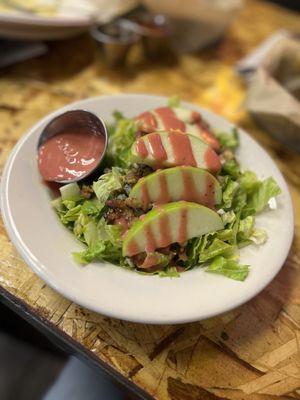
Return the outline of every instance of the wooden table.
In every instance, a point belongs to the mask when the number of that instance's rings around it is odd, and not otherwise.
[[[283,268],[274,281],[258,296],[246,304],[225,315],[202,322],[177,326],[160,326],[142,325],[115,320],[91,312],[72,303],[51,289],[27,267],[16,253],[3,228],[0,224],[0,288],[3,300],[14,309],[64,346],[104,369],[144,398],[183,400],[188,399],[243,399],[263,400],[300,398],[300,255],[300,177],[299,170],[300,156],[289,151],[255,126],[241,105],[245,92],[244,84],[233,72],[233,64],[254,47],[272,31],[282,27],[293,29],[300,28],[300,18],[296,15],[260,1],[249,1],[246,7],[222,41],[211,50],[194,56],[187,55],[171,65],[145,63],[135,53],[127,71],[111,71],[94,56],[94,46],[87,36],[51,45],[50,56],[24,63],[6,71],[0,77],[0,171],[17,140],[30,126],[47,113],[65,104],[85,97],[122,92],[150,92],[168,95],[176,93],[184,99],[206,106],[246,128],[269,152],[284,174],[289,184],[295,208],[296,223],[293,247]]]

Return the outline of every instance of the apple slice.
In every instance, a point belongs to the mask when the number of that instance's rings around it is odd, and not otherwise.
[[[122,252],[124,256],[132,256],[143,252],[150,253],[154,252],[156,249],[168,246],[172,243],[177,242],[182,243],[189,239],[200,236],[207,233],[223,229],[223,224],[221,219],[216,212],[204,206],[190,202],[181,201],[170,203],[154,208],[150,211],[141,219],[134,223],[127,233],[124,239]]]
[[[160,130],[164,130],[168,131],[177,130],[196,136],[218,151],[220,148],[220,144],[210,127],[208,123],[204,120],[199,112],[190,110],[190,109],[182,107],[160,107],[153,110],[144,112],[135,118],[139,129],[144,132],[151,133]]]
[[[221,187],[217,179],[207,171],[199,168],[182,166],[157,171],[145,177],[140,179],[130,192],[129,196],[138,200],[146,206],[150,203],[161,204],[183,200],[198,203],[206,206],[212,208],[217,204],[221,204],[222,196]]]
[[[191,166],[206,169],[213,173],[215,173],[219,171],[221,167],[221,162],[219,157],[211,147],[197,137],[177,131],[158,131],[141,137],[134,142],[131,150],[133,162],[142,163],[157,169],[160,168],[180,166]]]

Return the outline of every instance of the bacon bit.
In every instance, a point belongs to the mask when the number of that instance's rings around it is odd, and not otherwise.
[[[159,252],[165,255],[169,255],[171,252],[171,247],[170,245],[162,248],[160,248],[158,250]]]
[[[130,169],[128,173],[126,174],[124,179],[125,183],[132,186],[132,185],[136,184],[139,179],[149,174],[154,171],[153,170],[151,167],[144,165],[139,165],[138,167],[134,167]]]
[[[82,185],[81,189],[80,193],[81,192],[82,197],[84,197],[86,199],[92,198],[91,197],[93,193],[93,189],[92,186],[88,185]]]
[[[196,111],[192,111],[190,117],[190,123],[193,124],[200,122],[202,119],[201,115],[200,113]]]
[[[117,208],[122,209],[126,208],[126,204],[124,199],[119,199],[115,198],[106,201],[106,205],[111,208],[115,209]]]
[[[134,198],[129,197],[124,200],[126,205],[127,206],[133,209],[137,209],[138,208],[142,209],[142,205],[140,201]]]
[[[124,222],[125,219],[127,225],[130,226],[137,218],[136,212],[137,210],[126,205],[126,200],[120,199],[111,199],[106,202],[108,209],[105,214],[104,217],[108,223],[112,224],[116,224],[120,220]]]
[[[142,208],[142,204],[136,199],[132,198],[118,199],[120,198],[115,198],[106,201],[106,205],[111,208],[115,209],[117,208],[121,209],[125,209],[127,207],[134,209],[138,208]]]

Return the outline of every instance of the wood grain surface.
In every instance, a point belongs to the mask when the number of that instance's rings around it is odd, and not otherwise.
[[[196,55],[185,55],[176,62],[156,64],[145,61],[136,49],[126,70],[111,71],[102,64],[88,36],[50,45],[51,49],[48,56],[18,65],[1,73],[0,80],[0,171],[15,143],[32,124],[51,111],[67,103],[90,96],[123,92],[148,92],[167,95],[177,94],[182,98],[209,108],[242,126],[266,148],[287,179],[294,203],[296,222],[293,247],[280,273],[264,291],[250,302],[225,315],[197,323],[173,326],[142,325],[114,320],[91,312],[72,303],[52,290],[23,263],[7,237],[4,227],[0,224],[0,285],[54,327],[84,347],[94,357],[104,362],[157,399],[188,400],[201,399],[264,400],[300,398],[300,253],[300,156],[289,151],[258,128],[244,111],[242,104],[246,89],[243,83],[233,72],[234,63],[254,47],[272,31],[281,28],[300,29],[300,17],[261,1],[248,1],[246,7],[222,41],[209,50]]]

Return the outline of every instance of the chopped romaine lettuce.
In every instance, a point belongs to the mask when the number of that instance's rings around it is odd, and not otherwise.
[[[84,201],[83,205],[82,203],[81,212],[85,215],[94,216],[98,216],[102,209],[104,205],[104,204],[100,202],[97,198],[92,198],[92,199]]]
[[[88,248],[87,250],[80,252],[74,252],[73,255],[74,259],[79,263],[84,265],[89,263],[93,261],[105,260],[111,262],[115,264],[119,264],[122,257],[122,253],[121,248],[116,247],[109,241],[101,241],[99,240],[93,248]]]
[[[206,272],[214,273],[223,275],[229,278],[240,281],[244,281],[248,275],[249,271],[249,265],[240,265],[237,261],[226,258],[222,256],[216,256],[207,267]]]
[[[67,224],[70,222],[72,222],[76,221],[80,213],[81,207],[80,203],[79,205],[74,206],[73,208],[67,209],[66,213],[60,215],[62,223]]]
[[[263,244],[267,241],[268,235],[267,237],[267,232],[263,229],[254,229],[249,239],[254,243],[257,245]]]
[[[52,207],[57,211],[55,212],[60,213],[64,212],[65,208],[62,202],[62,198],[60,197],[57,198],[51,201],[51,202]]]
[[[160,277],[167,277],[176,278],[180,277],[180,275],[176,268],[177,267],[171,266],[170,267],[166,267],[164,270],[158,271],[159,278]]]
[[[244,189],[247,194],[250,193],[251,193],[255,190],[256,190],[259,185],[259,182],[257,177],[255,173],[251,171],[246,171],[240,176],[239,181],[240,185],[242,189]]]
[[[230,253],[235,250],[235,246],[229,244],[223,241],[218,238],[215,238],[212,243],[199,254],[199,262],[202,263],[207,261],[215,257],[216,256]]]
[[[249,200],[250,206],[255,209],[255,212],[258,213],[262,211],[268,203],[270,199],[280,194],[281,190],[275,181],[272,177],[270,177],[261,182],[258,187],[252,194]]]
[[[231,224],[235,221],[236,217],[236,216],[233,210],[229,210],[231,211],[225,212],[221,215],[222,221],[224,224],[224,226],[228,224]]]
[[[234,233],[232,228],[227,228],[229,229],[226,229],[219,231],[216,233],[216,237],[223,241],[225,241],[231,243],[232,243],[233,239],[233,237]]]
[[[219,132],[215,132],[216,135],[220,143],[222,149],[232,149],[232,150],[236,149],[239,145],[239,139],[238,130],[235,128],[234,127],[230,133]]]
[[[239,186],[239,184],[235,181],[229,178],[223,192],[223,208],[228,209],[231,207],[233,199],[234,199],[234,195],[237,190]]]
[[[104,204],[111,194],[116,191],[122,189],[124,173],[121,169],[117,167],[113,167],[110,172],[104,174],[99,177],[98,181],[93,183],[93,189],[97,198],[100,202]]]
[[[131,154],[130,149],[135,140],[135,135],[137,131],[136,124],[134,120],[122,118],[118,113],[115,126],[109,130],[109,140],[106,155],[105,161],[108,166],[112,166],[127,167],[131,164]]]
[[[239,237],[243,239],[247,239],[251,236],[253,232],[254,222],[254,217],[252,216],[248,216],[244,219],[240,219],[238,229],[238,233]]]
[[[73,182],[60,187],[61,197],[63,201],[68,200],[73,201],[77,201],[81,199],[82,199],[81,192],[80,194],[80,189],[79,185],[75,182]]]
[[[228,175],[229,175],[233,178],[236,179],[239,177],[240,173],[240,168],[238,162],[234,159],[233,159],[226,161],[222,166],[222,170],[223,174]]]
[[[85,226],[89,223],[90,219],[90,217],[80,212],[77,219],[75,220],[74,224],[73,231],[77,238],[83,241],[84,241],[83,233],[84,233]]]

